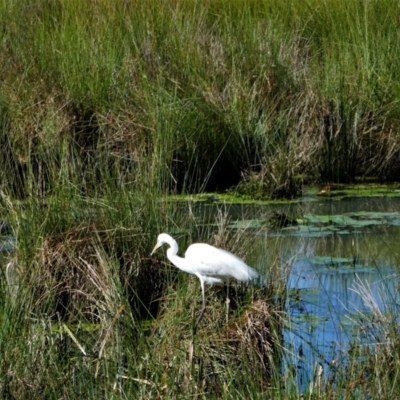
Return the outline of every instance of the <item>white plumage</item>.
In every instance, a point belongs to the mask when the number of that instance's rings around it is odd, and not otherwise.
[[[205,284],[213,285],[226,283],[229,284],[229,279],[235,279],[244,282],[259,278],[257,272],[249,266],[242,260],[230,252],[220,249],[204,243],[198,243],[190,245],[187,250],[184,258],[178,256],[178,244],[170,235],[163,233],[158,236],[156,245],[151,254],[153,254],[157,249],[167,243],[170,247],[167,251],[167,256],[171,263],[183,271],[197,276],[201,282],[203,305],[201,312],[196,322],[195,328],[202,317],[206,307],[205,294]],[[229,301],[227,297],[227,308]]]

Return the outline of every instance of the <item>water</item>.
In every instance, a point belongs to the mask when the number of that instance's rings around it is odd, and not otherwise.
[[[202,208],[202,216],[211,219],[221,210],[231,216],[233,228],[248,229],[256,234],[255,247],[262,249],[258,259],[258,270],[262,271],[278,260],[283,270],[287,271],[287,301],[286,308],[289,318],[284,334],[284,347],[288,350],[283,375],[292,374],[302,392],[318,379],[326,381],[335,374],[336,369],[345,367],[349,361],[348,354],[352,346],[379,345],[385,335],[373,326],[372,315],[395,315],[400,301],[398,294],[398,275],[394,266],[400,266],[400,198],[353,198],[340,201],[327,199],[319,201],[304,201],[294,205],[254,206],[234,206],[226,208],[217,205]],[[283,212],[304,220],[303,225],[272,230],[263,227],[263,223],[273,212]]]
[[[361,312],[365,317],[365,322],[372,318],[372,313],[379,311],[386,312],[398,303],[397,288],[397,275],[392,266],[379,259],[369,264],[366,260],[359,260],[357,265],[315,263],[316,259],[315,255],[311,254],[312,246],[308,246],[308,254],[298,255],[292,263],[288,281],[289,294],[287,304],[287,310],[289,314],[289,325],[284,331],[284,337],[285,347],[290,351],[287,364],[296,366],[295,372],[299,387],[304,391],[316,378],[316,368],[322,368],[325,380],[333,376],[337,368],[343,368],[349,361],[348,352],[353,343],[364,345],[372,344],[372,336],[361,336],[362,319]],[[344,241],[351,241],[353,235],[349,235]],[[373,240],[379,240],[379,236],[375,235]],[[370,295],[370,300],[365,296]]]

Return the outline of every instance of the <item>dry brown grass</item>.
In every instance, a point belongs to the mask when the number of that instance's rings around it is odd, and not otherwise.
[[[41,248],[34,260],[34,272],[31,277],[31,285],[36,294],[34,308],[40,312],[41,307],[49,307],[48,312],[54,315],[58,314],[63,321],[76,322],[80,321],[97,322],[107,319],[107,315],[112,315],[116,312],[115,307],[118,302],[118,292],[114,279],[118,279],[118,272],[113,270],[105,253],[101,236],[94,226],[87,226],[74,228],[66,232],[45,238]]]

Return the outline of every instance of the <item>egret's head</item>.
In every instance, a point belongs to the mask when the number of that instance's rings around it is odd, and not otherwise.
[[[169,243],[169,239],[168,241],[169,235],[168,235],[164,233],[158,235],[157,242],[151,253],[152,256],[157,250],[157,249],[161,247],[165,244]]]

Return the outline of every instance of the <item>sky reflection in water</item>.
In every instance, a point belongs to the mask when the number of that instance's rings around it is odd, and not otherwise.
[[[400,265],[400,198],[353,198],[340,200],[328,199],[313,201],[306,198],[298,203],[287,205],[238,205],[226,206],[219,204],[199,206],[195,213],[201,220],[215,223],[216,215],[229,214],[232,229],[248,230],[255,233],[252,257],[259,260],[255,266],[262,275],[263,268],[269,268],[278,260],[282,269],[288,269],[288,298],[286,308],[289,315],[288,325],[284,331],[284,345],[288,350],[286,360],[292,371],[284,368],[284,375],[293,374],[302,392],[315,380],[314,372],[320,365],[323,369],[322,378],[326,380],[349,361],[348,352],[354,343],[363,346],[376,343],[381,339],[380,333],[369,320],[374,309],[397,314],[397,308],[400,303],[397,293],[398,275],[394,267]],[[290,216],[302,219],[304,223],[296,227],[272,230],[264,225],[273,212],[283,212]],[[369,302],[360,294],[361,290],[369,294]]]
[[[290,316],[290,323],[284,334],[285,347],[289,349],[288,364],[295,366],[292,372],[295,376],[302,392],[312,382],[316,380],[316,371],[322,366],[324,380],[334,375],[336,367],[342,367],[348,363],[348,352],[353,344],[369,345],[379,338],[379,332],[372,332],[373,326],[369,321],[373,311],[378,309],[383,312],[396,312],[399,301],[397,293],[398,279],[394,266],[400,258],[399,245],[400,229],[396,220],[400,218],[399,207],[400,203],[397,199],[381,202],[362,199],[353,199],[349,201],[332,202],[318,205],[320,215],[325,215],[328,207],[337,216],[358,211],[374,212],[374,219],[382,217],[379,224],[342,228],[328,236],[320,237],[297,236],[297,243],[291,240],[291,245],[282,247],[290,250],[282,258],[291,259],[288,283],[288,295],[287,310]],[[393,213],[388,219],[387,212]],[[365,292],[371,297],[366,299]],[[307,212],[314,213],[314,209]]]

